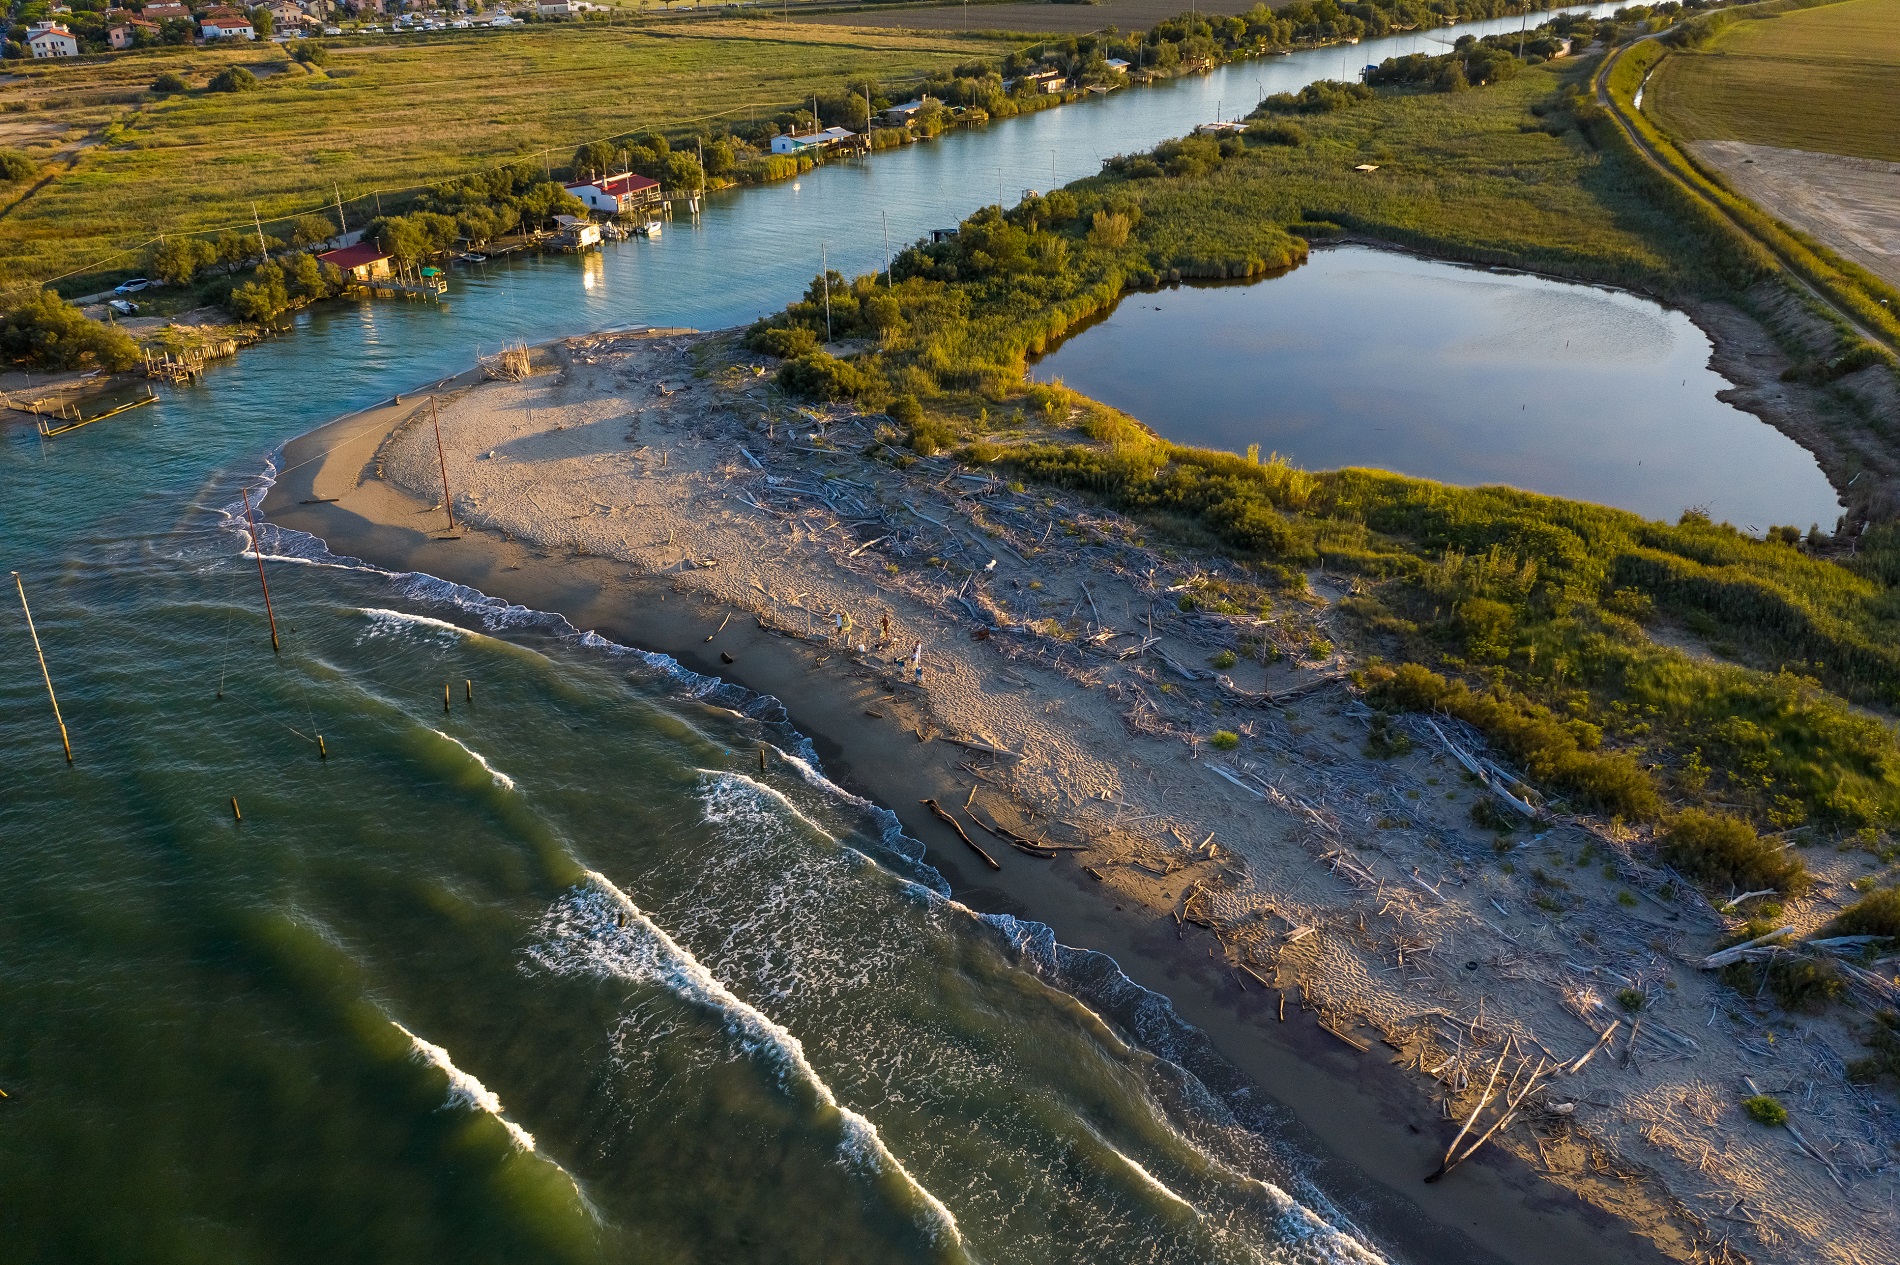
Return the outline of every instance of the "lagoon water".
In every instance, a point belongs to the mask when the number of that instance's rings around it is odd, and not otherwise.
[[[151,407],[47,443],[19,425],[0,436],[0,564],[23,573],[78,756],[65,767],[17,610],[0,611],[0,1090],[0,1255],[10,1262],[236,1260],[284,1262],[770,1260],[1250,1261],[1371,1259],[1276,1142],[1272,1121],[1193,1055],[1166,1005],[1034,924],[970,913],[885,813],[834,788],[772,706],[564,624],[419,575],[391,575],[327,556],[321,542],[264,529],[284,652],[272,655],[238,518],[240,489],[269,479],[274,448],[320,421],[463,367],[479,348],[633,322],[722,326],[780,306],[803,288],[824,241],[847,271],[880,260],[883,214],[897,243],[986,202],[998,166],[1007,193],[1037,184],[1053,145],[1064,181],[1093,168],[1096,156],[1178,135],[1216,108],[1424,43],[1421,37],[1275,60],[1020,120],[717,202],[701,222],[588,259],[532,258],[457,277],[445,305],[334,304]],[[762,774],[752,753],[762,741],[780,753]]]
[[[1108,318],[1076,333],[1035,365],[1033,377],[1055,379],[1126,411],[1173,441],[1240,452],[1254,443],[1309,469],[1368,466],[1464,485],[1500,484],[1616,506],[1667,522],[1695,507],[1757,534],[1776,524],[1833,526],[1843,506],[1811,454],[1755,417],[1715,398],[1730,385],[1709,367],[1709,338],[1683,314],[1628,293],[1348,246],[1315,251],[1305,267],[1255,284],[1176,288],[1127,297]]]

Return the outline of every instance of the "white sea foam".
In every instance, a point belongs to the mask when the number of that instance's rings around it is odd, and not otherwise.
[[[445,1107],[459,1107],[486,1113],[496,1118],[522,1150],[533,1153],[536,1149],[534,1138],[530,1133],[505,1117],[499,1097],[478,1079],[455,1065],[446,1049],[423,1039],[397,1023],[393,1025],[411,1041],[412,1056],[420,1062],[439,1068],[448,1077],[448,1092]]]
[[[556,975],[582,975],[620,978],[661,985],[677,996],[719,1014],[732,1035],[747,1049],[770,1062],[784,1085],[801,1082],[826,1110],[840,1117],[840,1158],[854,1166],[895,1178],[920,1206],[922,1224],[934,1240],[947,1243],[968,1257],[955,1217],[939,1199],[919,1183],[885,1144],[872,1121],[841,1103],[809,1061],[797,1036],[733,993],[605,877],[589,870],[586,882],[567,893],[545,912],[526,955],[536,965]]]
[[[450,622],[431,617],[383,608],[355,608],[359,613],[367,617],[369,624],[363,635],[364,639],[395,635],[404,632],[414,632],[441,641],[450,641],[479,635]]]
[[[431,728],[430,731],[461,749],[490,775],[496,785],[504,790],[513,791],[516,785],[513,779],[490,764],[482,755],[450,735]]]

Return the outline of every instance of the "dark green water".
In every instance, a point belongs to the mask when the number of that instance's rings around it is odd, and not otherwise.
[[[16,424],[0,434],[0,568],[23,572],[78,754],[67,769],[13,594],[0,603],[0,1137],[0,1262],[1214,1261],[1360,1259],[1250,1099],[1158,997],[1133,988],[1105,958],[1055,946],[1044,927],[975,915],[950,900],[889,816],[832,789],[772,707],[564,625],[419,576],[393,576],[326,558],[319,542],[264,532],[285,651],[273,656],[234,508],[278,444],[326,419],[466,366],[478,348],[629,322],[723,326],[777,307],[801,290],[826,232],[839,267],[873,268],[885,212],[898,242],[1008,190],[1084,174],[1100,156],[1177,135],[1219,108],[1420,45],[1418,38],[1256,64],[967,133],[717,205],[702,223],[592,260],[532,259],[458,278],[444,306],[333,305],[156,405],[47,443]]]

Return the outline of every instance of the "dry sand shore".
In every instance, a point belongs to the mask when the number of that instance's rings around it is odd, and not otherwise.
[[[1854,1047],[1838,1025],[1757,1011],[1696,967],[1725,921],[1691,892],[1674,891],[1629,837],[1598,822],[1554,821],[1507,852],[1467,816],[1482,788],[1459,764],[1479,752],[1475,736],[1406,719],[1407,752],[1389,760],[1364,755],[1369,715],[1352,694],[1335,605],[1351,582],[1314,574],[1307,599],[1221,614],[1254,590],[1233,561],[1147,543],[1141,524],[938,458],[915,461],[878,443],[878,419],[792,409],[731,335],[601,334],[542,350],[535,374],[517,382],[471,373],[441,387],[438,399],[460,539],[442,540],[441,478],[427,401],[420,396],[342,419],[291,444],[266,513],[381,566],[431,572],[779,697],[843,784],[891,806],[967,904],[1048,922],[1062,942],[1108,952],[1135,981],[1167,995],[1227,1058],[1288,1108],[1291,1142],[1318,1158],[1311,1175],[1378,1241],[1409,1261],[1896,1261],[1892,1113],[1841,1075]],[[1609,1042],[1575,1075],[1559,1075],[1469,1163],[1441,1183],[1422,1185],[1508,1047],[1507,1070],[1579,1060],[1614,1022]],[[1745,1076],[1782,1095],[1827,1166],[1739,1112]],[[1632,987],[1650,998],[1638,1034],[1613,997]],[[1033,841],[1088,849],[1032,856],[984,823]],[[1793,918],[1816,923],[1831,912],[1826,884]],[[970,844],[919,804],[940,802]],[[1233,751],[1209,745],[1220,729],[1240,737]]]

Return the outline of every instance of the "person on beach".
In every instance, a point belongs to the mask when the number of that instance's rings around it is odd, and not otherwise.
[[[921,663],[922,649],[921,643],[917,643],[911,658],[911,665],[915,680],[921,685],[923,675]]]

